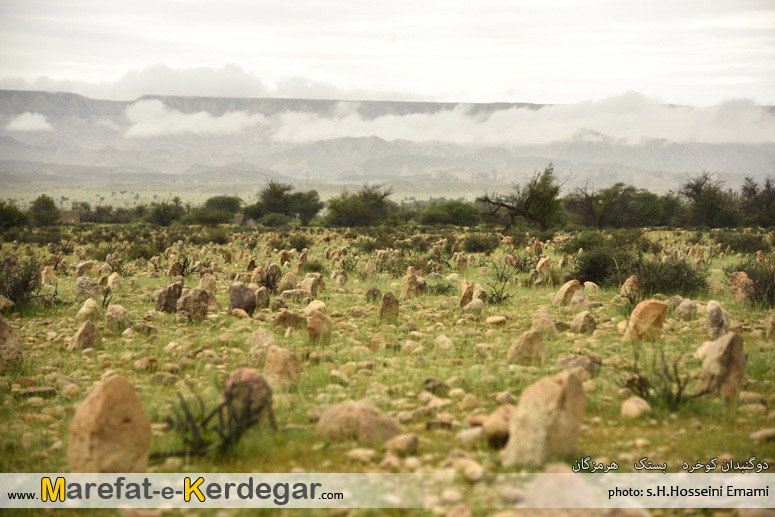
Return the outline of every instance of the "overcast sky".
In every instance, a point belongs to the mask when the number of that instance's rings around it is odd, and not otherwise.
[[[357,99],[438,100],[479,102],[504,101],[567,103],[606,97],[633,90],[666,102],[708,106],[730,98],[747,98],[763,104],[775,104],[775,0],[647,0],[448,1],[286,1],[136,0],[116,2],[101,0],[0,0],[0,88],[67,90],[102,98],[131,99],[143,94],[316,97]]]

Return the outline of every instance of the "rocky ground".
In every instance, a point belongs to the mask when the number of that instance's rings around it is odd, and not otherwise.
[[[557,252],[562,236],[517,246],[505,238],[493,253],[469,253],[435,235],[415,234],[416,242],[428,241],[427,252],[362,247],[364,239],[347,232],[318,229],[307,232],[308,250],[277,246],[273,232],[237,233],[229,244],[174,243],[149,259],[127,260],[138,236],[130,228],[111,242],[92,242],[89,228],[72,230],[72,242],[60,247],[4,243],[3,253],[42,259],[43,294],[56,292],[58,303],[48,306],[49,297],[29,308],[6,307],[0,329],[0,470],[4,472],[129,471],[184,472],[458,472],[458,483],[443,494],[454,515],[469,515],[467,492],[496,472],[569,471],[574,459],[588,456],[597,462],[615,462],[628,473],[643,456],[679,472],[683,461],[755,457],[775,468],[775,318],[772,311],[745,300],[746,279],[721,272],[735,257],[710,243],[692,246],[681,232],[649,232],[647,238],[694,261],[701,255],[709,266],[710,288],[692,299],[658,294],[642,299],[636,277],[609,289],[570,277],[574,258]],[[187,445],[168,419],[182,411],[177,392],[195,409],[198,395],[209,409],[222,404],[248,416],[251,426],[233,447]],[[518,255],[530,257],[535,266],[524,271],[516,264]],[[684,399],[674,402],[675,386],[684,381]],[[656,375],[666,364],[678,380]],[[479,514],[509,515],[509,511],[474,511]],[[504,301],[493,295],[503,288]]]

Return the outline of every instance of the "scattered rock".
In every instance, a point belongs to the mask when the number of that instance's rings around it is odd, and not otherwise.
[[[700,390],[719,395],[729,403],[736,399],[741,386],[747,360],[747,355],[743,346],[743,339],[738,333],[732,332],[719,337],[708,351],[703,362],[700,377]]]
[[[326,408],[319,420],[316,427],[316,434],[331,440],[341,440],[354,439],[360,442],[376,442],[388,440],[401,433],[401,427],[396,420],[364,402],[347,402]]]
[[[517,408],[510,421],[509,432],[509,439],[501,455],[504,466],[510,466],[530,464],[541,464],[553,456],[574,454],[576,448],[579,430],[584,414],[586,402],[583,386],[578,376],[572,372],[564,372],[555,376],[544,378],[528,386],[521,394]]]
[[[529,331],[522,334],[517,340],[509,349],[507,353],[507,360],[522,364],[529,364],[536,363],[541,364],[545,360],[546,354],[545,347],[539,333],[535,331]]]
[[[96,387],[76,409],[70,425],[67,453],[70,472],[110,473],[133,472],[142,472],[146,471],[151,434],[150,423],[142,407],[140,400],[131,384],[123,376],[115,375]]]
[[[650,412],[651,408],[647,401],[640,397],[632,396],[623,402],[621,409],[621,413],[624,418],[635,419],[639,418],[646,413]]]
[[[635,308],[631,314],[625,335],[625,340],[631,341],[652,340],[661,338],[662,328],[667,314],[668,304],[658,300],[646,300],[639,303]]]
[[[99,348],[101,345],[102,337],[95,325],[91,320],[87,320],[77,329],[76,333],[69,343],[68,348],[70,350],[93,348]]]

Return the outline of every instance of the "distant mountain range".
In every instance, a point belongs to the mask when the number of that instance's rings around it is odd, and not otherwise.
[[[127,138],[124,134],[131,125],[125,110],[135,102],[96,100],[74,94],[0,90],[0,189],[32,184],[133,183],[149,182],[212,185],[259,184],[271,179],[307,184],[333,185],[369,182],[397,183],[420,198],[434,194],[434,184],[464,193],[507,188],[512,182],[521,181],[552,160],[565,189],[586,185],[599,189],[620,181],[659,192],[677,188],[687,175],[707,171],[716,173],[732,187],[739,185],[746,174],[758,179],[775,174],[775,144],[724,144],[680,143],[662,139],[642,139],[636,143],[584,129],[566,139],[538,145],[490,146],[461,145],[434,141],[386,140],[375,136],[334,138],[303,143],[278,142],[268,138],[259,130],[244,129],[230,134],[199,134],[194,131],[140,138]],[[238,99],[195,97],[145,96],[138,100],[159,100],[168,108],[184,114],[204,112],[216,117],[232,113],[273,117],[291,112],[310,113],[326,118],[342,106],[340,101],[292,99]],[[363,119],[370,120],[387,115],[433,114],[457,108],[455,103],[373,101],[352,104]],[[24,113],[39,113],[52,128],[46,131],[11,131],[6,126]],[[515,108],[542,109],[542,104],[467,104],[470,114],[485,116],[500,110]]]

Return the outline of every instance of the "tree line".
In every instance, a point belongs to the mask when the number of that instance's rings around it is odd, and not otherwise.
[[[775,180],[768,178],[759,183],[748,176],[740,190],[725,188],[723,182],[706,173],[687,179],[677,191],[660,194],[621,183],[602,189],[577,188],[561,195],[561,186],[550,163],[543,171],[538,171],[526,183],[514,185],[506,193],[486,193],[473,201],[438,199],[398,203],[390,199],[391,190],[381,185],[365,185],[354,191],[344,190],[324,203],[316,191],[295,191],[293,185],[271,181],[258,193],[253,203],[245,203],[240,197],[222,195],[211,197],[201,206],[184,205],[179,197],[166,201],[138,205],[132,208],[92,207],[87,202],[73,202],[72,208],[79,211],[81,222],[112,224],[144,222],[158,226],[189,224],[212,226],[233,222],[237,214],[264,226],[279,227],[295,224],[306,226],[314,222],[333,227],[355,227],[410,224],[470,226],[489,224],[505,227],[530,226],[540,230],[555,228],[621,228],[662,226],[719,228],[745,226],[775,227]],[[3,230],[18,226],[47,226],[59,223],[60,212],[52,198],[44,194],[38,197],[25,212],[10,201],[0,201],[0,226]]]

